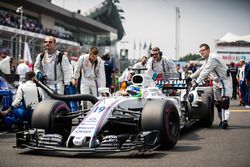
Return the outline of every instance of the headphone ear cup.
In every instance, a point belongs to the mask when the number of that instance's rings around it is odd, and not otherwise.
[[[160,58],[162,55],[162,51],[159,52]]]

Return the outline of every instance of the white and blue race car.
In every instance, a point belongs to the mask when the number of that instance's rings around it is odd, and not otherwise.
[[[148,75],[136,74],[131,78],[132,84],[123,92],[118,92],[112,96],[101,97],[98,99],[89,95],[74,95],[62,96],[56,95],[38,81],[39,85],[56,100],[47,100],[40,102],[32,114],[32,128],[28,130],[16,133],[16,148],[21,149],[25,148],[37,150],[65,151],[74,152],[120,152],[133,150],[144,151],[151,151],[160,147],[168,149],[173,148],[176,144],[178,140],[181,128],[185,127],[197,122],[206,127],[210,127],[213,123],[214,111],[212,89],[208,87],[198,87],[194,90],[189,92],[186,80],[170,79],[164,81],[160,90],[152,79]],[[65,101],[69,100],[86,100],[90,101],[94,104],[92,108],[75,112],[71,112]],[[87,114],[77,126],[72,126],[72,119],[82,115],[87,112]],[[167,92],[173,88],[177,93],[171,95]]]

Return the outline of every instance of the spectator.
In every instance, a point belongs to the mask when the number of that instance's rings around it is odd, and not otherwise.
[[[181,79],[185,79],[189,78],[191,74],[192,74],[194,73],[190,70],[189,69],[187,64],[183,69],[183,71],[181,75]]]
[[[110,56],[109,53],[105,53],[102,55],[102,59],[104,62],[105,73],[106,79],[106,87],[109,88],[110,92],[111,91],[112,79],[114,76],[114,66],[111,62],[110,60]]]
[[[38,19],[34,19],[27,16],[23,16],[23,30],[25,30],[37,33],[42,33],[51,36],[53,36],[69,40],[74,40],[72,33],[73,32],[68,31],[63,29],[63,31],[59,30],[52,29],[46,28],[44,29],[41,23],[39,23]],[[11,27],[18,28],[20,27],[20,22],[19,15],[15,13],[10,11],[6,11],[2,9],[0,9],[0,24]],[[60,28],[62,28],[61,26]]]
[[[237,76],[238,70],[234,63],[235,62],[231,62],[229,68],[230,74],[231,74],[233,89],[232,95],[231,99],[237,99],[237,89],[238,85]]]
[[[245,107],[246,109],[250,109],[250,62],[248,62],[245,66],[245,72],[244,70],[245,74],[245,77],[246,87],[247,85],[246,90],[246,103]]]
[[[23,59],[21,59],[20,58],[19,63],[17,67],[17,71],[16,71],[18,75],[19,73],[19,84],[22,84],[25,80],[25,74],[30,71],[29,66],[25,63]]]
[[[176,70],[179,75],[179,78],[182,79],[182,75],[183,71],[180,66],[180,64],[176,64]]]
[[[38,55],[36,59],[36,61],[34,65],[34,70],[38,78],[43,79],[41,78],[46,78],[44,83],[57,93],[60,94],[64,94],[64,87],[69,87],[72,78],[73,72],[72,68],[69,62],[67,57],[62,53],[56,49],[56,40],[54,37],[50,36],[45,38],[44,42],[44,46],[46,50]]]
[[[191,62],[190,63],[188,67],[188,70],[191,70],[193,74],[196,70],[197,70],[196,65],[195,63]]]
[[[245,60],[243,59],[241,59],[239,63],[238,77],[239,83],[239,91],[240,105],[241,105],[245,106],[246,100],[246,89],[245,74]]]

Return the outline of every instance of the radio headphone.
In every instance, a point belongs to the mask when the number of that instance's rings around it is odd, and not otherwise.
[[[163,55],[162,51],[159,51],[160,58],[161,56],[162,58],[162,53]]]

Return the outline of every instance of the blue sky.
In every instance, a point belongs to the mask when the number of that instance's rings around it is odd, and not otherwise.
[[[153,46],[159,46],[165,55],[174,59],[175,55],[175,8],[179,6],[180,12],[180,57],[184,56],[190,53],[198,53],[199,44],[204,42],[209,44],[212,50],[214,50],[215,40],[219,39],[228,32],[238,35],[245,35],[250,34],[250,0],[120,0],[118,6],[125,11],[122,15],[126,18],[123,23],[126,33],[124,40],[129,42],[126,46],[122,45],[118,45],[118,47],[128,47],[130,50],[130,57],[140,58],[144,52],[139,50],[139,43],[141,42],[143,47],[145,41],[148,45],[151,41]],[[83,12],[102,2],[104,0],[52,0],[53,3],[72,11],[76,11],[79,9]],[[137,50],[135,53],[133,50],[134,41],[136,41]]]

